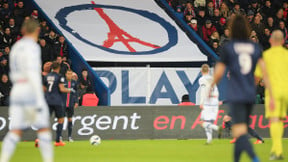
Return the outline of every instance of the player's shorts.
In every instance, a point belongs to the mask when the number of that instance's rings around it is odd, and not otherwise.
[[[63,106],[59,105],[49,105],[50,115],[51,117],[54,111],[55,113],[55,117],[57,118],[61,118],[65,117],[65,111]]]
[[[48,108],[46,104],[43,104],[43,107],[28,106],[24,105],[12,104],[9,109],[9,115],[11,118],[11,122],[10,120],[11,126],[11,130],[23,130],[28,128],[31,126],[34,128],[39,129],[44,128],[48,128],[50,127],[49,120],[49,113]]]
[[[230,103],[230,113],[232,118],[233,124],[247,123],[246,124],[248,125],[250,121],[250,119],[249,117],[253,109],[253,105],[255,104],[251,104],[235,103]]]
[[[9,117],[11,117],[10,126],[11,126],[11,130],[23,130],[28,128],[32,126],[33,128],[38,129],[45,128],[49,128],[50,126],[49,114],[49,110],[44,98],[44,93],[42,102],[38,101],[39,102],[41,106],[36,106],[36,102],[39,97],[37,98],[34,93],[29,86],[29,85],[24,84],[18,85],[20,84],[15,84],[11,92],[10,98]]]
[[[209,121],[214,120],[216,120],[218,113],[219,108],[217,104],[217,106],[212,105],[214,106],[210,106],[204,105],[203,110],[201,112],[201,120]]]
[[[68,118],[72,118],[74,114],[74,107],[66,107],[66,114]]]
[[[284,98],[286,97],[275,97],[275,107],[274,111],[271,111],[269,106],[270,100],[270,99],[267,95],[265,98],[265,117],[267,118],[276,117],[281,119],[285,119],[287,115],[288,107],[288,99],[287,99],[288,97]]]

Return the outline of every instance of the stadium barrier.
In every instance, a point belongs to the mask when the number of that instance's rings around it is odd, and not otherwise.
[[[75,115],[73,119],[74,126],[73,133],[74,140],[88,140],[92,135],[97,134],[103,139],[179,139],[186,139],[205,138],[205,133],[199,124],[200,118],[200,110],[199,106],[187,107],[170,106],[166,107],[156,107],[148,106],[134,107],[80,107],[75,110]],[[251,120],[250,127],[256,130],[262,137],[269,137],[269,122],[264,117],[264,109],[263,105],[256,105],[253,114],[250,116]],[[9,128],[10,120],[8,116],[8,107],[0,107],[0,137],[2,141]],[[222,120],[228,109],[226,105],[222,105],[219,111],[217,120],[214,122],[219,125],[223,124]],[[28,130],[24,133],[23,140],[33,140],[36,138],[36,134],[32,130],[33,128]],[[55,135],[56,126],[57,124],[56,119],[51,119],[53,134]],[[67,122],[66,120],[64,126],[63,139],[67,140]],[[288,128],[288,116],[285,121],[284,127]],[[288,132],[285,131],[284,137],[288,138]],[[215,138],[217,135],[215,132],[214,134]]]

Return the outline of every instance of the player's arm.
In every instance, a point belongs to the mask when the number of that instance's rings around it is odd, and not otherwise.
[[[37,103],[39,107],[41,103],[44,98],[43,93],[42,81],[41,72],[41,66],[40,49],[37,48],[32,46],[33,47],[27,48],[26,47],[24,51],[20,51],[25,53],[30,57],[26,57],[26,61],[24,60],[23,59],[23,64],[25,61],[25,65],[26,69],[25,72],[28,80],[30,84],[32,87],[31,91],[33,91],[38,99],[36,105]]]
[[[203,109],[203,106],[206,95],[207,96],[205,92],[206,85],[202,83],[201,85],[200,83],[200,108]]]
[[[272,89],[269,78],[266,68],[264,60],[261,57],[258,61],[257,66],[258,66],[257,68],[259,68],[261,71],[263,78],[266,89],[267,88],[269,95],[270,99],[270,103],[268,104],[270,104],[269,108],[270,106],[270,110],[274,110],[275,107],[274,98],[273,94]],[[255,76],[256,74],[256,79],[258,75],[258,79],[260,75],[258,73],[257,75],[257,70],[256,68]]]
[[[74,90],[69,88],[65,88],[64,83],[60,83],[59,86],[60,92],[65,93],[69,93],[74,92]]]
[[[222,62],[218,62],[215,67],[214,76],[213,83],[212,81],[211,87],[217,86],[216,85],[216,83],[217,85],[225,73],[226,67],[226,65]]]
[[[74,92],[76,91],[72,88],[65,88],[64,84],[65,82],[65,78],[64,77],[60,77],[59,84],[59,88],[60,92],[65,93],[69,93]]]
[[[220,60],[215,66],[213,81],[211,85],[211,88],[215,86],[216,86],[216,83],[217,85],[225,73],[226,67],[227,63],[228,65],[229,60],[228,51],[227,53],[226,48],[225,46],[221,48],[220,53]]]
[[[42,87],[44,92],[47,92],[47,88],[44,84]]]

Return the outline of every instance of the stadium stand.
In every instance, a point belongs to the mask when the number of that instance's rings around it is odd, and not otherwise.
[[[196,0],[186,1],[171,0],[167,0],[167,4],[174,9],[174,14],[177,15],[176,19],[181,22],[185,21],[184,29],[189,31],[189,27],[194,31],[190,33],[197,33],[209,46],[217,54],[219,50],[224,43],[229,40],[229,29],[226,22],[230,20],[236,14],[241,14],[246,15],[250,23],[252,29],[251,36],[250,35],[251,40],[260,44],[264,51],[270,47],[269,42],[270,35],[274,29],[280,29],[284,33],[285,39],[285,46],[288,46],[287,14],[288,10],[288,1],[284,0],[277,1],[269,0],[232,1],[228,0],[206,0],[206,3],[203,2],[201,3]],[[257,93],[257,103],[264,103],[263,85],[259,82]],[[210,34],[207,36],[206,22],[212,22],[212,26],[209,32]],[[215,40],[215,37],[212,33],[213,32],[220,34],[220,40],[218,35]],[[209,65],[213,64],[212,60]]]
[[[285,34],[285,46],[288,47],[288,33],[287,24],[288,0],[280,0],[276,1],[270,0],[234,0],[170,0],[155,0],[177,23],[187,34],[192,41],[196,42],[202,52],[208,55],[208,59],[211,66],[218,58],[218,51],[225,42],[229,40],[229,28],[227,28],[227,22],[236,14],[242,14],[246,15],[252,27],[251,40],[260,43],[265,51],[269,46],[269,41],[270,33],[276,29],[280,29]],[[23,21],[30,18],[39,20],[41,24],[41,36],[39,43],[41,47],[43,64],[50,61],[55,60],[58,56],[62,56],[60,61],[63,66],[63,72],[70,67],[80,75],[83,68],[88,68],[88,72],[92,83],[101,83],[97,86],[93,85],[97,95],[101,94],[103,96],[99,96],[99,105],[109,105],[110,101],[109,95],[109,91],[84,59],[73,53],[73,47],[49,21],[41,11],[38,11],[36,4],[31,1],[25,0],[0,0],[0,74],[3,79],[9,72],[9,54],[11,46],[18,40],[21,39],[20,27]],[[7,100],[7,94],[9,94],[9,84],[7,84],[1,79],[1,105],[3,105],[3,100]],[[72,61],[74,60],[82,60],[80,61]],[[46,66],[46,70],[50,68]],[[74,64],[71,66],[71,61]],[[9,83],[9,77],[7,82]]]
[[[9,54],[11,46],[18,40],[22,38],[20,30],[22,22],[26,19],[35,19],[40,21],[41,27],[41,36],[39,40],[40,48],[41,46],[42,60],[43,74],[46,74],[49,69],[49,65],[44,63],[50,62],[56,60],[61,64],[61,73],[64,74],[67,69],[71,68],[78,74],[80,74],[82,69],[84,68],[88,69],[89,74],[91,77],[90,79],[93,84],[92,86],[95,90],[101,100],[99,103],[101,105],[109,105],[110,103],[109,90],[96,75],[93,70],[89,67],[85,60],[84,60],[78,56],[73,55],[73,49],[72,45],[68,44],[65,39],[57,29],[50,24],[45,17],[44,14],[37,10],[37,7],[34,2],[27,0],[14,0],[4,0],[0,2],[0,72],[1,78],[8,75],[9,71]],[[11,88],[11,84],[7,84],[2,81],[0,90],[1,92],[1,105],[8,105],[8,101],[7,97]],[[72,61],[70,60],[78,60],[73,62],[73,66],[71,65]]]
[[[264,50],[269,48],[267,41],[271,32],[275,29],[279,29],[284,32],[286,44],[288,43],[287,38],[287,20],[288,2],[286,1],[257,0],[243,1],[217,0],[207,0],[205,7],[197,5],[197,1],[187,1],[167,0],[167,2],[178,14],[178,19],[184,19],[189,26],[193,24],[198,21],[198,27],[196,32],[207,42],[210,47],[213,47],[214,40],[211,36],[207,38],[205,26],[203,29],[204,24],[207,20],[213,24],[221,37],[225,37],[223,30],[227,28],[226,22],[230,19],[236,14],[241,14],[246,15],[250,22],[253,31],[256,31],[251,33],[251,39],[257,38],[259,42],[262,46]]]

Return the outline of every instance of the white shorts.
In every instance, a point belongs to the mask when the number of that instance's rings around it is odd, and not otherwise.
[[[50,127],[49,114],[49,110],[43,96],[43,100],[40,105],[42,106],[36,106],[36,97],[33,97],[33,92],[29,91],[25,93],[25,91],[19,91],[19,89],[12,89],[10,99],[9,115],[11,119],[10,120],[10,129],[13,130],[23,130],[28,128],[32,126],[34,129],[48,128]]]
[[[201,120],[203,120],[207,121],[214,120],[212,121],[216,120],[218,113],[219,108],[217,104],[217,106],[205,106],[204,104],[203,110],[201,112]]]

